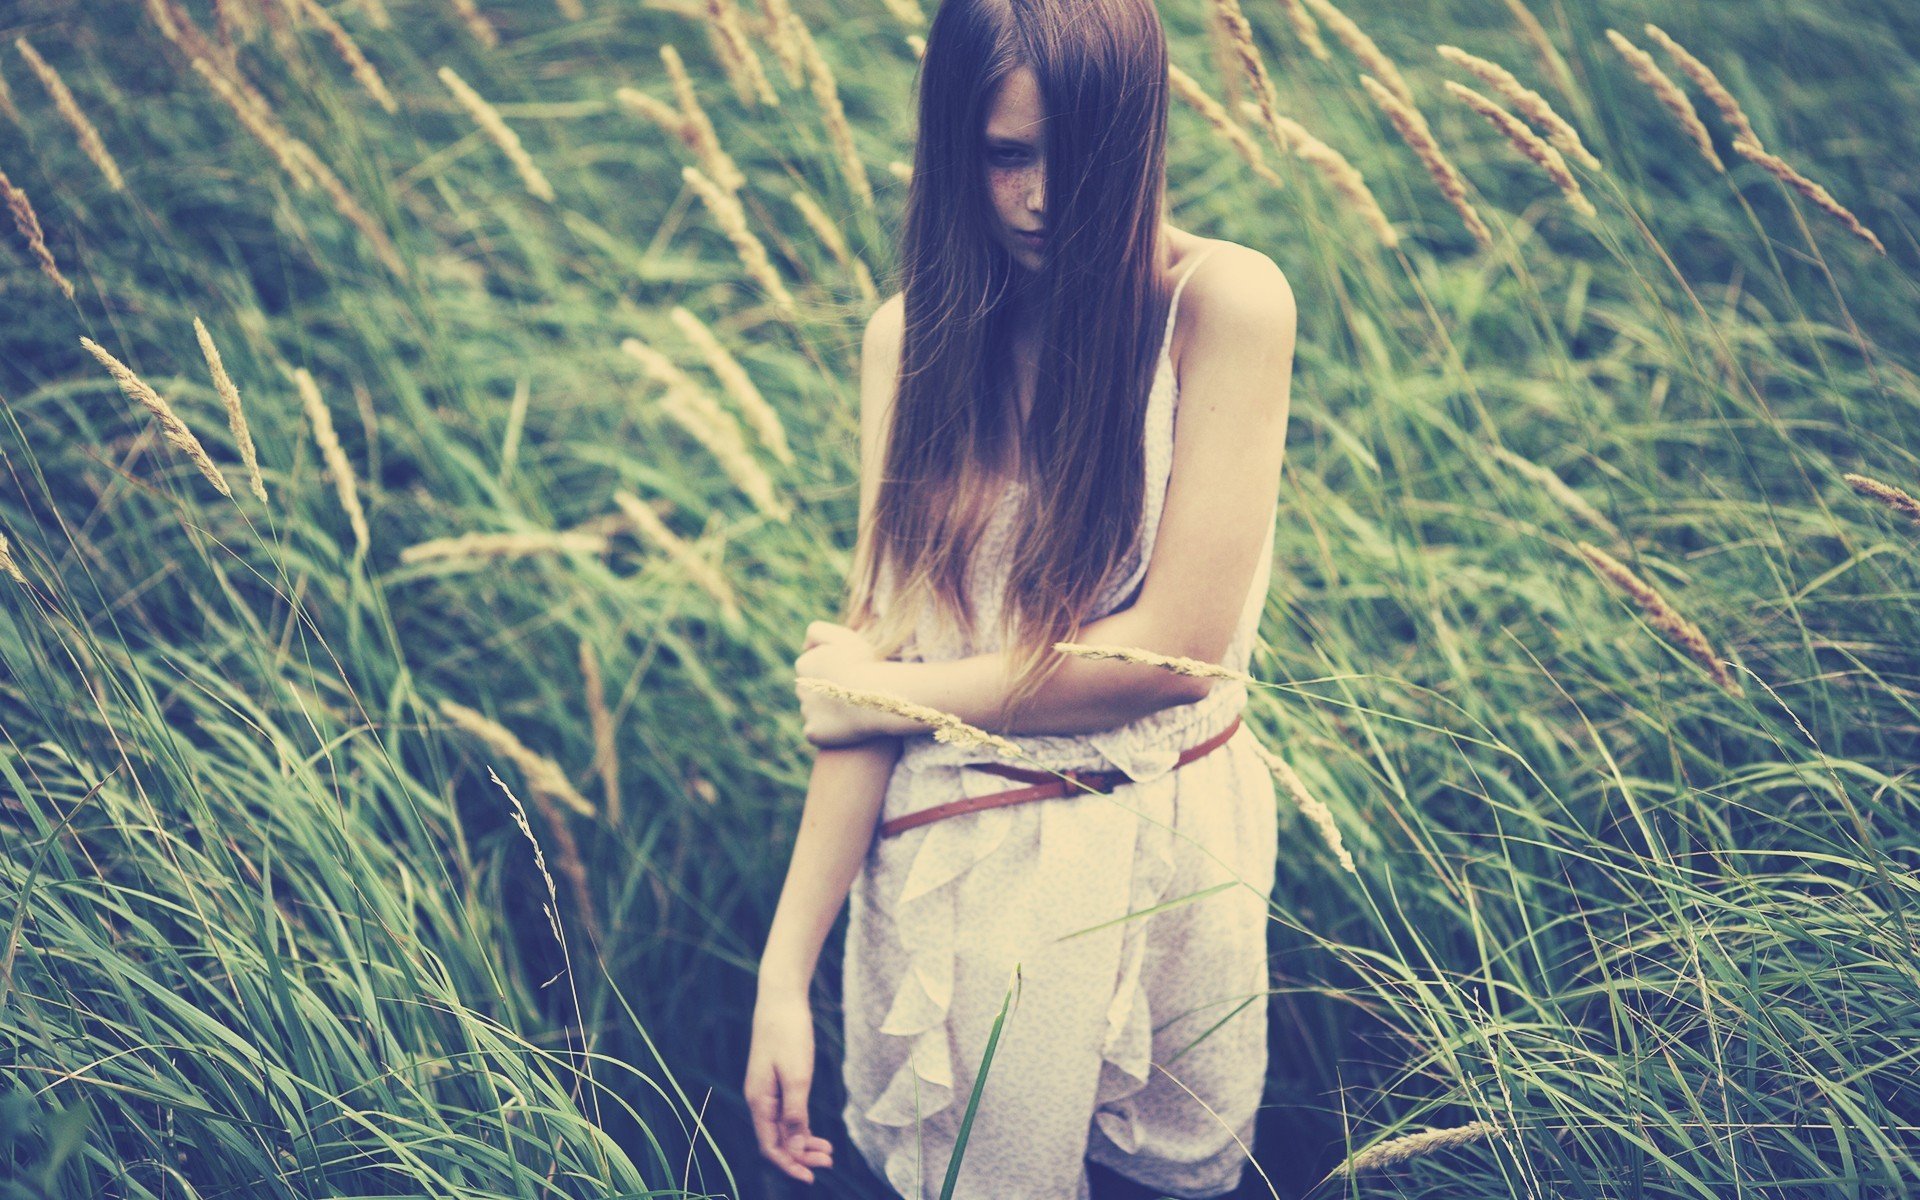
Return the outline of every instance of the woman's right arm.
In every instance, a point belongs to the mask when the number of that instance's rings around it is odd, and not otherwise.
[[[807,1102],[814,1060],[812,1017],[808,997],[818,955],[870,847],[892,773],[901,752],[900,736],[878,736],[852,746],[817,749],[793,851],[759,966],[753,1034],[744,1089],[763,1155],[791,1176],[812,1183],[812,1167],[831,1167],[831,1145],[809,1132]],[[884,449],[884,424],[898,372],[902,304],[898,294],[881,306],[868,323],[861,351],[859,529],[864,533],[877,489]]]

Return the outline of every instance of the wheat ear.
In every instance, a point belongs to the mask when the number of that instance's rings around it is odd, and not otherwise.
[[[1557,149],[1534,133],[1520,119],[1480,92],[1448,79],[1444,85],[1447,91],[1464,102],[1492,124],[1515,148],[1542,168],[1576,210],[1591,218],[1598,212],[1586,197]]]
[[[122,362],[89,338],[82,336],[80,342],[110,373],[126,396],[140,404],[158,420],[165,438],[183,452],[223,496],[231,497],[231,490],[222,472],[212,461],[200,441],[177,415],[165,399],[138,377]]]
[[[1654,94],[1669,111],[1703,156],[1717,171],[1725,172],[1725,165],[1713,148],[1709,134],[1684,92],[1662,71],[1647,52],[1637,47],[1617,31],[1610,28],[1605,31],[1609,40],[1628,63],[1631,70]]]
[[[236,386],[225,369],[221,357],[200,317],[195,316],[193,326],[215,386],[227,414],[229,427],[248,473],[250,488],[259,500],[266,502],[268,498],[258,462],[256,449]]]
[[[1706,670],[1718,685],[1732,695],[1739,696],[1742,690],[1715,653],[1699,627],[1679,613],[1658,591],[1605,551],[1584,541],[1576,544],[1579,551],[1601,574],[1631,599],[1655,629],[1680,647],[1683,652]]]

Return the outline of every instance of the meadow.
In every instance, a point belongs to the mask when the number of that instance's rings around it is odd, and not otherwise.
[[[0,1196],[780,1196],[796,1189],[759,1160],[740,1093],[757,962],[814,754],[800,734],[791,667],[808,620],[834,617],[853,546],[860,330],[888,286],[911,154],[913,70],[930,7],[765,0],[11,0],[0,23],[0,888]],[[1888,1197],[1920,1191],[1920,252],[1920,14],[1906,4],[1799,0],[1199,0],[1161,5],[1175,67],[1167,188],[1176,225],[1260,248],[1288,273],[1301,318],[1275,567],[1248,713],[1282,784],[1269,1092],[1245,1196]],[[835,941],[818,972],[814,1128],[837,1146],[817,1194],[886,1196],[839,1130]]]

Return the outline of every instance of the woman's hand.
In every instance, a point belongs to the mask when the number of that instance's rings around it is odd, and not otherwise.
[[[762,1155],[790,1176],[808,1183],[814,1182],[813,1168],[832,1168],[832,1146],[826,1139],[810,1134],[807,1100],[815,1057],[812,1015],[805,996],[761,993],[756,1002],[749,1055],[743,1088]]]
[[[864,691],[886,691],[875,679],[875,666],[883,662],[876,648],[854,629],[829,622],[816,620],[808,625],[803,653],[795,660],[794,675],[820,678],[850,689]],[[824,748],[853,745],[879,735],[907,732],[903,719],[881,711],[855,704],[795,684],[801,708],[804,734],[811,743]]]

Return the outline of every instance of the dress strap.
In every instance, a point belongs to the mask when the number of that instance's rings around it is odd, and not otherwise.
[[[1164,332],[1161,353],[1163,358],[1169,351],[1181,293],[1201,263],[1220,247],[1215,245],[1199,253],[1191,263],[1185,268],[1177,282],[1171,298],[1166,328]]]

